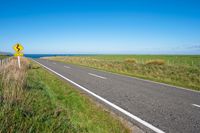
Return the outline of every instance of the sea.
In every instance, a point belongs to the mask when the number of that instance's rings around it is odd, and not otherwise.
[[[91,56],[94,54],[26,54],[23,56],[30,58],[35,58],[48,57],[61,56]]]

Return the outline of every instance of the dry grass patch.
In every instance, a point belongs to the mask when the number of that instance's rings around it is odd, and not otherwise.
[[[146,65],[165,65],[165,61],[160,59],[156,59],[158,60],[151,60],[146,62]]]
[[[5,64],[1,69],[0,76],[1,74],[0,84],[1,82],[1,96],[3,100],[3,102],[14,103],[18,102],[24,97],[23,94],[23,88],[26,82],[26,73],[28,66],[28,60],[24,58],[21,59],[21,64],[22,66],[20,70],[17,65],[17,60],[14,58],[12,58],[9,63]]]
[[[128,58],[127,60],[126,58],[124,62],[129,64],[133,64],[137,63],[137,60],[132,58]]]

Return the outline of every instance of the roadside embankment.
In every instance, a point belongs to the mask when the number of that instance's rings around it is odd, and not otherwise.
[[[131,132],[128,126],[118,119],[120,118],[113,117],[110,112],[106,111],[102,107],[98,106],[93,102],[86,96],[67,83],[56,76],[50,73],[46,70],[42,68],[38,65],[25,58],[22,58],[22,66],[20,70],[17,65],[17,61],[14,57],[0,72],[0,132],[60,132],[81,133],[85,132],[92,133],[127,133]]]

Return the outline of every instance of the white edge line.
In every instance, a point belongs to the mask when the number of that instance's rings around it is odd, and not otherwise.
[[[63,67],[68,68],[69,68],[71,67],[65,66]]]
[[[88,73],[89,75],[97,77],[102,79],[106,79],[108,78],[104,77],[91,73]]]
[[[88,90],[82,86],[67,78],[51,69],[38,62],[34,60],[33,61],[39,64],[50,71],[61,77],[71,83],[83,90],[90,94],[98,99],[99,99],[105,103],[111,106],[117,110],[130,117],[136,121],[142,124],[152,130],[157,133],[165,133],[165,132],[155,127],[149,123],[134,115],[118,106],[99,96],[96,94]]]
[[[192,104],[192,105],[200,108],[200,105],[194,104]]]
[[[139,80],[148,82],[156,84],[164,85],[165,86],[172,87],[177,89],[189,91],[194,92],[200,93],[200,91],[190,89],[178,86],[171,85],[164,83],[154,81],[142,79],[135,77],[130,77],[133,78],[138,79]],[[129,77],[129,76],[128,75],[128,77]]]

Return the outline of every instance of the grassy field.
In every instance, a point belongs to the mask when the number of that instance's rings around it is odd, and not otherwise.
[[[99,55],[97,56],[92,56],[93,59],[96,59],[108,61],[122,61],[122,62],[126,60],[127,59],[136,59],[137,63],[142,64],[144,64],[149,61],[154,60],[158,60],[156,59],[163,60],[164,60],[166,65],[185,66],[200,67],[200,55]]]
[[[56,76],[48,72],[39,66],[25,59],[22,60],[22,68],[20,69],[17,68],[16,60],[13,60],[4,67],[0,72],[0,132],[45,132],[43,133],[52,132],[82,133],[127,133],[131,131],[128,127],[117,118],[112,115],[101,107],[97,105],[93,102],[86,96]]]
[[[155,81],[162,82],[174,85],[188,88],[196,90],[200,90],[200,56],[198,55],[187,55],[151,55],[99,55],[95,56],[84,56],[62,57],[50,57],[47,59],[54,60],[68,63],[81,65],[90,67],[107,71],[123,74],[136,77],[147,79]]]

